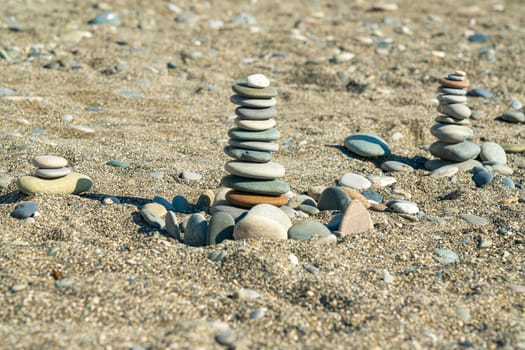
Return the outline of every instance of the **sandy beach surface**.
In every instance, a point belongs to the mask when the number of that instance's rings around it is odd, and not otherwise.
[[[434,138],[429,131],[436,116],[437,79],[460,68],[467,72],[472,88],[482,87],[494,93],[494,98],[469,97],[468,106],[482,117],[471,121],[476,143],[525,144],[525,126],[497,120],[513,100],[525,103],[525,4],[520,0],[494,1],[398,1],[374,8],[375,3],[363,0],[303,1],[141,1],[3,0],[0,9],[0,177],[5,181],[0,190],[0,349],[525,349],[525,195],[522,190],[525,170],[524,153],[507,154],[514,189],[502,184],[502,174],[484,188],[476,188],[469,172],[460,172],[453,178],[430,178],[423,166]],[[228,156],[223,153],[234,118],[231,85],[254,73],[264,73],[278,90],[276,124],[282,135],[274,159],[286,167],[285,180],[297,195],[316,185],[332,186],[342,174],[380,175],[383,158],[372,160],[354,155],[343,147],[344,138],[356,132],[372,133],[388,141],[393,154],[386,159],[409,163],[415,171],[391,174],[398,180],[393,186],[373,188],[387,201],[396,198],[413,200],[427,216],[370,211],[374,229],[325,245],[310,241],[228,241],[216,246],[190,247],[146,224],[139,215],[139,208],[157,195],[170,199],[181,194],[193,203],[204,190],[218,191]],[[22,195],[14,180],[35,171],[30,159],[43,153],[65,156],[76,171],[88,175],[95,185],[83,195]],[[38,203],[40,216],[26,221],[9,216],[23,199]],[[92,25],[87,22],[102,12],[112,12],[120,18],[119,25]],[[435,248],[453,251],[459,258],[451,264],[440,263]],[[474,214],[489,221],[484,225],[471,224],[459,215]],[[182,170],[202,174],[200,181],[180,180]],[[322,212],[309,218],[327,223],[332,213]],[[129,163],[125,169],[106,165],[111,159]],[[111,195],[119,199],[120,204],[104,205],[101,200]],[[476,32],[489,36],[479,43],[468,39]],[[210,254],[224,250],[224,260],[210,261]]]

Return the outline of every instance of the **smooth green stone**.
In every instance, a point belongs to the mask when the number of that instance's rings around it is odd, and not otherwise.
[[[207,237],[207,245],[213,245],[218,244],[227,239],[233,240],[233,233],[235,224],[235,220],[230,214],[223,212],[216,212],[211,218],[208,226]]]
[[[362,133],[357,133],[348,137],[344,140],[344,144],[347,149],[352,152],[364,157],[377,157],[388,156],[391,152],[387,143],[381,138],[375,135]]]
[[[233,128],[228,131],[228,136],[233,139],[244,141],[266,141],[266,142],[278,140],[281,135],[277,129],[273,128],[267,130],[261,131],[251,131],[243,129],[237,128]]]
[[[291,189],[288,184],[284,182],[276,180],[258,180],[232,175],[226,175],[221,180],[221,184],[225,186],[236,190],[255,194],[270,195],[280,195],[287,192]]]
[[[272,153],[270,152],[259,151],[249,150],[238,148],[231,146],[227,146],[224,148],[224,152],[231,157],[239,160],[255,162],[264,163],[271,161],[272,157]]]
[[[438,123],[450,124],[459,125],[470,125],[471,123],[469,119],[461,119],[463,120],[453,118],[453,117],[442,115],[435,117],[435,121]]]
[[[522,112],[505,112],[501,117],[501,119],[508,122],[517,123],[524,123],[525,121],[525,114]]]
[[[445,160],[455,161],[460,162],[470,159],[475,159],[480,152],[480,146],[476,144],[469,141],[464,141],[460,143],[454,144],[449,144],[439,141],[431,144],[429,148],[430,153],[435,156]]]
[[[324,225],[318,221],[310,220],[306,220],[293,224],[288,230],[288,238],[295,240],[310,240],[317,236],[323,236],[330,235],[331,231]]]
[[[238,83],[233,85],[232,86],[232,90],[239,95],[246,97],[255,98],[269,98],[277,96],[277,91],[274,87],[256,88],[250,87],[245,83]]]
[[[63,177],[55,179],[43,179],[32,176],[23,176],[17,180],[17,185],[20,191],[29,195],[37,193],[50,194],[77,194],[88,191],[92,187],[93,183],[89,177],[79,173],[73,172]]]

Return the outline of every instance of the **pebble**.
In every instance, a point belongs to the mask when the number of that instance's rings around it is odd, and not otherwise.
[[[377,3],[372,6],[372,10],[375,11],[395,11],[398,9],[398,5],[395,3]]]
[[[491,99],[495,97],[494,93],[488,89],[479,87],[481,88],[475,88],[468,91],[467,94],[469,96],[476,97],[480,97],[488,99]]]
[[[456,119],[465,119],[469,118],[472,112],[471,111],[465,104],[459,103],[456,103],[452,104],[440,104],[437,109],[438,111],[439,112]]]
[[[405,200],[393,200],[391,201],[390,201],[386,204],[389,208],[395,212],[399,213],[408,214],[416,214],[419,212],[419,208],[415,202],[413,202]]]
[[[26,194],[31,195],[36,193],[51,194],[79,194],[87,191],[92,187],[93,183],[91,179],[85,175],[75,172],[70,173],[70,174],[60,178],[54,179],[42,179],[32,176],[23,176],[17,180],[17,185],[20,191]]]
[[[332,62],[338,64],[350,61],[355,57],[355,54],[348,52],[342,52],[336,55],[335,55],[331,61]]]
[[[525,144],[501,144],[502,148],[504,149],[506,153],[521,153],[525,152]]]
[[[472,142],[468,141],[464,141],[459,143],[453,144],[449,144],[441,141],[437,141],[430,145],[429,150],[431,154],[444,160],[448,160],[456,162],[460,162],[476,158],[480,152],[480,146]]]
[[[463,162],[458,162],[460,163],[454,162],[446,161],[438,159],[432,159],[434,160],[429,160],[425,162],[425,169],[432,171],[445,166],[453,166],[457,167],[461,171],[469,171],[477,166],[483,166],[479,161],[472,159],[467,160]]]
[[[344,145],[349,151],[364,157],[377,157],[388,156],[391,152],[389,147],[387,143],[381,138],[375,135],[362,133],[357,133],[347,137],[344,141]]]
[[[78,125],[72,125],[71,128],[78,131],[85,133],[94,133],[95,131],[94,129],[86,126]]]
[[[476,33],[474,34],[469,36],[468,39],[471,42],[477,43],[489,41],[489,35],[482,33]]]
[[[468,98],[464,95],[450,95],[442,94],[437,97],[437,98],[440,104],[449,104],[462,103],[466,103]]]
[[[471,123],[469,119],[456,119],[452,117],[444,115],[439,115],[441,116],[437,116],[434,120],[438,123],[450,124],[457,125],[470,125]]]
[[[460,260],[458,256],[454,251],[446,249],[436,248],[435,250],[434,248],[435,260],[439,263],[445,265],[451,264]]]
[[[287,214],[282,210],[276,206],[265,204],[260,204],[251,208],[247,214],[247,216],[251,215],[255,215],[266,218],[270,220],[274,221],[281,225],[285,230],[289,230],[292,225],[291,221]]]
[[[483,112],[479,111],[472,111],[472,113],[470,117],[470,119],[475,120],[480,120],[485,118],[486,116],[487,115]]]
[[[13,179],[12,177],[8,176],[0,176],[0,188],[4,189],[8,187],[11,183]]]
[[[501,164],[507,164],[507,159],[505,151],[500,145],[494,142],[486,142],[481,145],[481,150],[479,156],[482,161],[488,161]]]
[[[16,93],[16,91],[12,89],[0,87],[0,96],[4,96],[11,95]]]
[[[265,75],[261,74],[252,74],[247,77],[247,85],[254,88],[265,88],[269,86],[270,86],[270,82],[268,78]]]
[[[357,174],[351,173],[345,173],[337,181],[340,186],[344,186],[357,190],[363,190],[367,189],[371,186],[371,182],[365,177]]]
[[[516,188],[515,184],[512,179],[508,177],[503,177],[501,181],[503,185],[511,189],[515,189]]]
[[[443,142],[450,143],[459,143],[467,140],[471,140],[474,136],[473,130],[467,127],[459,125],[449,124],[438,124],[433,125],[430,129],[431,134]]]
[[[134,98],[144,98],[145,96],[145,94],[141,92],[136,91],[122,90],[123,91],[119,91],[119,95],[123,97]]]
[[[413,167],[405,163],[400,162],[396,161],[386,161],[381,164],[381,169],[386,172],[408,172],[413,170]]]
[[[67,167],[61,167],[63,168],[46,169],[40,168],[36,170],[35,175],[40,178],[49,179],[54,179],[62,177],[67,175],[71,173],[71,169]]]
[[[472,179],[477,187],[483,187],[488,184],[492,182],[494,178],[494,175],[484,167],[474,167],[472,170],[473,174]]]
[[[493,245],[493,241],[490,239],[488,239],[480,238],[478,242],[477,248],[480,249],[484,249],[489,248]]]
[[[350,202],[351,201],[348,194],[340,188],[336,187],[327,187],[322,193],[319,199],[318,206],[317,204],[318,209],[322,211],[327,210],[333,210],[344,211]]]
[[[88,24],[95,25],[102,25],[106,24],[109,25],[116,26],[120,25],[121,22],[119,17],[116,13],[110,12],[103,12],[99,14],[98,14],[93,18],[88,21]]]
[[[16,206],[11,214],[12,217],[16,218],[23,219],[34,216],[38,211],[38,205],[34,202],[30,201],[26,201],[20,203]]]
[[[372,175],[367,177],[373,184],[378,186],[381,187],[386,187],[394,184],[398,181],[397,180],[396,178],[391,176],[377,175]]]
[[[70,114],[66,114],[62,116],[62,120],[65,122],[69,122],[73,121],[74,117]]]
[[[252,320],[257,320],[262,319],[265,315],[267,311],[267,309],[265,308],[259,308],[250,312],[248,317]]]
[[[508,122],[515,123],[524,123],[525,121],[525,114],[522,112],[506,112],[502,114],[501,119]]]
[[[277,129],[273,128],[261,131],[256,131],[246,130],[239,128],[233,128],[228,131],[228,135],[231,139],[235,140],[248,141],[259,141],[268,142],[275,141],[279,139],[281,135]]]
[[[236,108],[235,112],[239,117],[243,119],[254,120],[267,120],[274,117],[277,113],[276,107],[272,107],[266,108],[257,108],[259,109],[252,108],[240,107]]]
[[[487,225],[489,222],[488,220],[480,216],[470,214],[462,213],[458,215],[464,220],[474,225],[483,226]]]
[[[384,269],[383,268],[382,275],[382,280],[387,283],[393,283],[394,281],[394,277],[390,274],[388,270]]]
[[[48,169],[55,169],[65,167],[67,166],[67,161],[65,158],[58,156],[49,155],[45,155],[43,156],[37,156],[33,158],[32,162],[37,168]]]
[[[229,98],[232,103],[246,107],[255,108],[263,108],[272,107],[276,105],[276,99],[272,97],[272,98],[263,99],[261,98],[255,98],[245,97],[238,95],[233,95]]]
[[[193,207],[184,196],[180,195],[176,195],[173,199],[172,201],[172,205],[173,211],[181,213],[190,213],[194,211]]]
[[[15,293],[23,290],[27,288],[29,284],[23,283],[20,284],[16,284],[12,286],[9,288],[12,293]]]
[[[158,203],[166,208],[166,210],[173,210],[172,203],[165,198],[160,196],[154,196],[152,200],[153,202]]]
[[[288,238],[295,240],[310,240],[317,236],[322,236],[332,234],[328,228],[318,221],[312,220],[305,220],[294,224],[288,229]]]
[[[230,330],[225,330],[216,335],[215,338],[216,342],[221,345],[230,347],[234,344],[237,339],[236,333],[234,331]]]
[[[218,244],[227,239],[233,239],[233,233],[235,224],[235,220],[230,214],[223,212],[218,212],[213,214],[211,218],[208,226],[207,237],[207,245],[213,245]]]
[[[458,166],[452,165],[447,165],[436,169],[432,171],[429,175],[431,177],[436,178],[451,177],[455,175],[459,170]]]
[[[525,294],[525,285],[521,285],[514,284],[510,285],[509,284],[509,289],[516,293],[523,294]]]
[[[299,212],[305,213],[309,215],[314,215],[319,213],[320,212],[318,208],[315,206],[304,204],[302,204],[298,206],[297,209]]]
[[[224,212],[230,214],[234,219],[236,221],[240,220],[241,218],[245,216],[248,211],[248,210],[244,208],[241,208],[231,205],[228,201],[224,200],[218,200],[220,201],[216,201],[210,209],[210,214],[214,214],[218,212]]]
[[[205,246],[207,242],[207,237],[208,225],[206,220],[204,216],[198,213],[194,213],[189,217],[186,228],[184,234],[184,241],[187,245],[196,247]]]
[[[274,127],[276,123],[275,119],[272,118],[264,120],[258,120],[242,119],[238,117],[234,121],[235,124],[240,128],[245,130],[254,131],[262,131],[267,130]]]
[[[340,187],[349,195],[350,199],[359,201],[364,207],[368,209],[370,207],[370,203],[368,198],[367,198],[362,194],[355,190],[348,187]],[[368,189],[362,192],[364,193],[368,193],[369,195],[373,192],[381,197],[378,192]],[[367,192],[367,191],[371,191],[371,192]]]
[[[180,178],[184,180],[193,181],[198,181],[202,179],[202,175],[198,173],[189,171],[184,171],[180,174]]]
[[[58,289],[72,288],[74,285],[74,281],[70,279],[60,279],[55,281],[55,287]]]
[[[212,191],[208,189],[204,191],[204,192],[200,194],[197,200],[195,205],[195,209],[201,211],[207,211],[211,206],[215,199],[215,195],[213,191]]]
[[[214,262],[220,262],[224,261],[227,257],[228,256],[228,252],[225,250],[218,250],[220,251],[215,251],[209,254],[208,259]]]
[[[228,146],[224,147],[224,152],[229,156],[238,160],[252,162],[266,163],[272,160],[272,152],[250,150]]]
[[[245,208],[250,208],[258,204],[268,204],[276,206],[281,206],[287,204],[288,198],[283,194],[276,196],[255,194],[253,193],[230,190],[226,195],[226,200],[233,205]]]
[[[163,205],[156,202],[152,202],[150,203],[146,203],[143,207],[143,209],[150,211],[152,213],[153,213],[159,217],[163,218],[167,214],[167,210]]]
[[[143,219],[151,226],[155,228],[162,229],[165,227],[165,223],[164,219],[160,217],[153,212],[152,212],[147,209],[143,208],[139,211]]]
[[[57,254],[60,249],[58,248],[60,247],[52,247],[47,251],[47,255],[49,256],[53,256]]]
[[[176,213],[170,210],[166,212],[165,223],[164,229],[171,235],[171,236],[181,242],[180,229],[176,215]]]
[[[283,166],[277,163],[272,162],[264,163],[253,163],[237,161],[230,161],[225,164],[225,170],[231,174],[243,177],[251,178],[256,179],[266,179],[273,180],[277,178],[283,177],[285,174],[285,170]]]
[[[125,168],[129,167],[129,163],[125,162],[126,161],[116,160],[111,160],[107,162],[106,161],[106,165],[109,165],[114,167]]]
[[[287,234],[287,230],[285,230],[281,224],[271,219],[257,215],[247,215],[238,222],[235,226],[233,235],[236,240],[241,240],[254,238],[255,239],[282,240],[286,240],[288,238]]]
[[[257,151],[270,152],[275,152],[279,150],[279,144],[270,142],[252,141],[245,141],[230,139],[228,142],[231,146],[244,149]]]
[[[462,305],[458,305],[460,306],[456,306],[455,310],[457,318],[462,321],[468,321],[471,317],[469,309]]]
[[[370,214],[360,201],[354,200],[349,204],[342,217],[341,222],[338,229],[342,236],[350,236],[359,233],[365,232],[373,228],[373,223]]]
[[[445,78],[438,78],[438,82],[441,86],[449,88],[458,89],[467,89],[470,83],[466,78],[462,81],[458,81]]]

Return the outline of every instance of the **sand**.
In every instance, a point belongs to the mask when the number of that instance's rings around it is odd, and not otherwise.
[[[381,175],[380,162],[357,157],[344,150],[343,139],[354,132],[374,133],[388,141],[394,154],[388,159],[404,161],[418,168],[430,155],[425,149],[434,140],[429,131],[437,112],[430,101],[437,96],[437,79],[459,68],[467,72],[473,87],[485,87],[496,93],[497,101],[469,97],[468,105],[486,117],[472,122],[477,141],[524,144],[524,126],[497,121],[511,99],[525,101],[523,56],[525,49],[522,1],[432,2],[399,0],[397,11],[371,11],[371,1],[288,1],[174,2],[182,11],[181,15],[169,9],[166,2],[108,0],[103,2],[4,0],[0,13],[0,46],[10,59],[0,59],[0,88],[14,89],[14,95],[0,98],[0,174],[15,178],[32,173],[31,159],[38,154],[64,155],[76,171],[89,175],[96,185],[83,196],[20,195],[14,182],[0,191],[0,349],[220,349],[215,336],[228,328],[236,333],[236,349],[443,349],[480,348],[525,349],[525,314],[524,204],[517,200],[522,192],[501,186],[501,176],[484,189],[476,189],[469,173],[459,173],[456,181],[430,178],[424,169],[398,175],[394,188],[406,195],[395,195],[390,187],[377,190],[387,199],[410,197],[427,215],[446,218],[445,224],[392,214],[372,212],[374,230],[339,240],[336,245],[320,245],[313,242],[229,241],[216,247],[190,248],[144,224],[137,209],[157,195],[169,198],[179,194],[193,201],[207,188],[217,192],[228,156],[223,153],[228,129],[234,125],[231,85],[254,73],[264,73],[279,91],[277,127],[282,134],[280,151],[274,159],[287,167],[285,179],[296,194],[316,185],[330,185],[346,171],[366,175]],[[41,216],[27,222],[9,217],[16,203],[29,199],[39,204]],[[104,10],[114,10],[123,20],[119,27],[89,26],[86,21]],[[522,154],[511,154],[508,161],[514,182],[523,182],[525,163]],[[435,248],[452,249],[460,261],[445,266],[435,261]],[[394,39],[387,56],[357,38]],[[488,218],[490,224],[479,227],[460,219],[460,212]],[[339,49],[356,54],[350,62],[328,62]],[[201,181],[183,182],[178,176],[184,169],[204,175]],[[466,34],[479,32],[491,35],[488,43],[469,43]],[[190,10],[200,19],[194,26],[174,19]],[[207,256],[222,249],[228,253],[224,261],[212,262]],[[230,21],[243,15],[252,16],[257,24],[235,24]],[[127,169],[104,164],[112,158],[130,163]],[[117,196],[122,204],[102,205],[102,197]],[[222,19],[223,28],[211,29],[208,19]],[[121,91],[142,92],[144,97],[122,97]],[[42,65],[59,60],[62,66],[46,70]],[[331,214],[322,213],[312,218],[326,223]],[[71,128],[80,125],[95,130],[90,134]],[[480,240],[492,243],[487,248],[477,248]],[[161,180],[151,177],[154,171],[164,173]],[[403,137],[395,142],[390,138],[398,131]],[[9,30],[15,18],[20,30]],[[307,62],[320,57],[327,58],[318,64]],[[290,253],[298,259],[298,265],[290,263]],[[74,121],[63,121],[64,114],[71,114]],[[482,46],[494,50],[485,55]],[[168,70],[169,61],[178,66]],[[254,309],[259,317],[249,318]],[[512,198],[506,206],[499,202]]]

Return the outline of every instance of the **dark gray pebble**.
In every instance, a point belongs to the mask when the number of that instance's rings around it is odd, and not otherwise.
[[[25,202],[22,202],[16,206],[12,213],[11,214],[12,217],[22,219],[30,217],[34,215],[38,210],[38,206],[36,203],[29,201]]]

